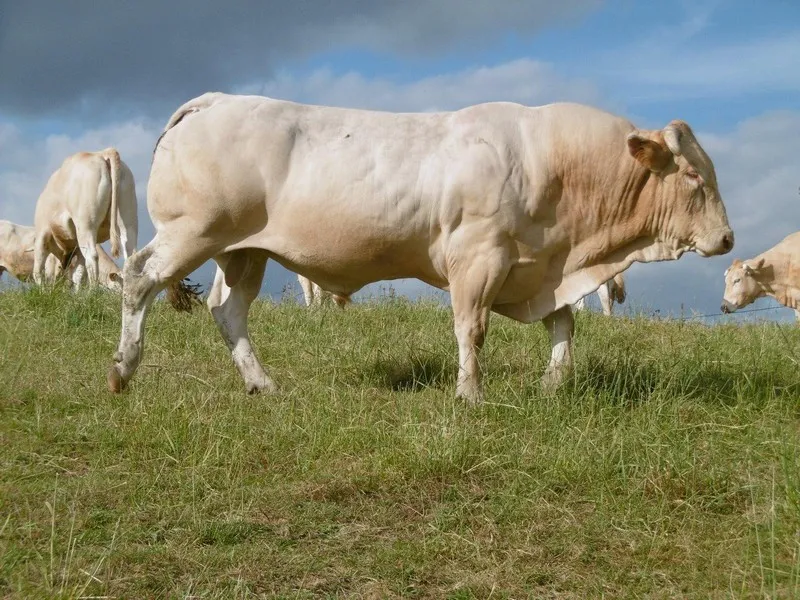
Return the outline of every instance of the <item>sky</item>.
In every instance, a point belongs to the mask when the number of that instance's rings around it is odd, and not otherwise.
[[[769,248],[800,227],[800,1],[697,0],[662,3],[627,0],[407,0],[403,3],[368,0],[228,0],[152,0],[102,4],[92,1],[0,0],[0,218],[31,225],[36,201],[49,176],[70,153],[116,146],[136,177],[140,217],[139,248],[155,233],[146,210],[146,185],[154,143],[168,118],[181,103],[206,91],[259,94],[308,103],[398,111],[452,110],[480,102],[500,100],[535,105],[556,101],[574,101],[594,105],[631,119],[640,128],[661,128],[673,119],[687,120],[713,161],[736,241],[732,254],[709,259],[687,254],[679,261],[635,265],[625,272],[629,299],[624,309],[660,314],[717,314],[724,286],[723,273],[734,257],[749,258]],[[262,293],[274,296],[300,292],[293,275],[271,261]],[[391,282],[399,294],[448,296],[416,281]],[[760,318],[790,320],[793,312],[783,309],[755,313]],[[209,285],[214,270],[208,263],[191,277]],[[380,294],[390,283],[370,285],[360,296]],[[774,301],[764,299],[753,307],[775,306]]]

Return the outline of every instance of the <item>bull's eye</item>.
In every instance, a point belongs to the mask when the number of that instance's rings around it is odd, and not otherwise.
[[[734,278],[733,284],[735,285],[741,282],[741,278],[736,278],[735,280]]]
[[[686,171],[686,176],[690,178],[691,179],[696,180],[700,179],[700,178],[699,174],[695,171],[691,169],[690,169]]]

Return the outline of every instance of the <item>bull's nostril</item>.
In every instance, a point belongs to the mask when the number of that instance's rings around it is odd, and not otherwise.
[[[733,246],[733,240],[732,235],[728,234],[725,234],[722,239],[722,243],[723,249],[727,252],[731,250]]]

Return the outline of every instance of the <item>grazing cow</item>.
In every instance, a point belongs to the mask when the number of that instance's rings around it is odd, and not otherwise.
[[[99,152],[80,152],[68,157],[49,179],[37,202],[35,214],[34,278],[38,284],[42,282],[44,263],[48,253],[54,254],[62,262],[77,248],[75,255],[86,270],[89,286],[95,286],[99,277],[99,261],[96,245],[110,239],[112,256],[117,258],[121,248],[126,260],[136,248],[138,224],[134,177],[113,147]]]
[[[800,321],[800,231],[789,235],[775,246],[751,259],[743,261],[736,259],[725,272],[725,288],[721,309],[723,313],[731,313],[750,304],[760,297],[770,296],[785,306],[794,309],[796,317]]]
[[[125,263],[121,340],[108,375],[109,389],[121,392],[141,362],[146,314],[155,294],[213,257],[218,266],[207,303],[249,392],[276,389],[254,353],[247,330],[248,310],[260,287],[269,258],[345,298],[370,282],[412,277],[450,292],[459,356],[456,395],[474,403],[482,399],[478,354],[484,342],[490,310],[525,323],[542,320],[551,338],[552,352],[542,383],[550,391],[571,371],[573,320],[570,305],[637,261],[675,260],[688,250],[707,256],[729,252],[734,244],[712,163],[685,122],[674,121],[661,130],[638,130],[627,120],[587,106],[564,103],[531,108],[511,103],[488,103],[444,113],[391,113],[304,105],[261,97],[207,93],[184,104],[169,120],[155,150],[148,187],[148,210],[157,230],[154,238]]]
[[[596,290],[599,298],[604,315],[611,316],[613,312],[613,305],[615,301],[619,304],[625,303],[626,294],[624,280],[622,274],[619,274],[604,283]],[[577,301],[572,307],[576,310],[584,310],[586,307],[586,301],[587,295]]]
[[[0,220],[0,275],[6,270],[17,279],[24,282],[31,280],[34,270],[34,254],[35,228]],[[104,287],[118,292],[122,292],[121,271],[99,243],[96,247],[99,265],[99,283]],[[75,252],[66,269],[67,275],[75,286],[79,287],[85,274],[85,268]],[[64,273],[62,263],[52,254],[48,254],[45,263],[45,281],[51,283]]]
[[[31,227],[20,225],[4,220],[0,220],[0,276],[6,271],[21,282],[29,281],[33,273],[35,229]],[[45,277],[47,281],[52,283],[57,278],[61,271],[61,264],[55,256],[49,254],[45,263]]]
[[[121,270],[100,244],[96,244],[96,249],[98,260],[98,284],[113,291],[118,292],[122,292],[122,277]],[[79,253],[75,252],[68,268],[68,274],[75,288],[79,289],[86,276],[86,271],[84,262],[80,260]]]
[[[302,275],[298,275],[298,281],[302,289],[306,306],[319,305],[324,301],[328,294],[318,285]]]

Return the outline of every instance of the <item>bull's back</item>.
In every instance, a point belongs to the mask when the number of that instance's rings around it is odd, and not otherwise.
[[[197,229],[222,231],[231,245],[264,247],[295,269],[311,264],[319,272],[309,274],[313,280],[362,270],[366,279],[379,274],[366,272],[375,264],[382,278],[413,276],[433,281],[430,247],[459,225],[466,210],[488,219],[498,211],[497,203],[512,170],[520,172],[519,164],[508,164],[516,159],[518,144],[509,141],[516,133],[519,113],[527,109],[518,105],[483,105],[451,113],[387,113],[302,105],[259,97],[213,96],[192,100],[169,120],[172,128],[164,134],[156,149],[148,190],[148,209],[157,226],[187,216]]]

